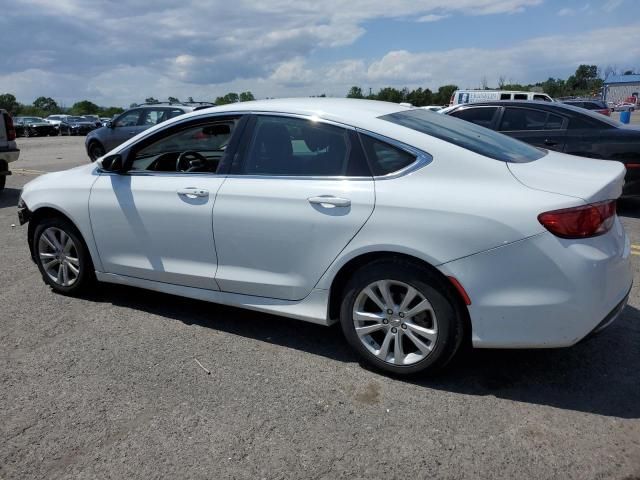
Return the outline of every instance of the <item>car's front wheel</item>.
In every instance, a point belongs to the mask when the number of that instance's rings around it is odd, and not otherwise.
[[[33,240],[33,249],[37,264],[44,280],[54,291],[68,295],[76,295],[81,293],[95,278],[94,268],[87,248],[78,230],[67,220],[60,218],[49,218],[40,222],[35,228]]]
[[[435,371],[448,363],[457,351],[463,339],[463,317],[459,305],[451,292],[451,288],[443,278],[426,268],[400,259],[373,262],[358,270],[348,282],[343,295],[340,318],[343,331],[348,342],[370,365],[395,374],[413,374],[426,371]]]
[[[105,154],[105,150],[103,146],[98,142],[96,141],[92,141],[89,145],[88,151],[91,161],[95,161],[99,158],[103,156]]]

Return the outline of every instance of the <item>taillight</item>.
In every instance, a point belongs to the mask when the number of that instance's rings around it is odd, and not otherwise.
[[[9,114],[5,113],[3,113],[7,138],[8,142],[16,139],[16,133],[12,118]]]
[[[555,235],[559,237],[573,239],[586,238],[601,235],[609,231],[613,225],[616,213],[616,200],[609,200],[592,204],[542,213],[538,217],[539,222],[548,230]]]

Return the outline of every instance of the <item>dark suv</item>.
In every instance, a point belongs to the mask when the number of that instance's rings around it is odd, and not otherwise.
[[[90,132],[85,139],[85,145],[88,156],[94,161],[109,151],[141,132],[157,124],[180,115],[202,108],[213,106],[213,104],[204,102],[194,102],[181,104],[169,103],[144,104],[130,109],[121,114],[105,125]]]

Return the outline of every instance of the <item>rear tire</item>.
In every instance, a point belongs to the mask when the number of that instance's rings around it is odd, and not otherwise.
[[[81,235],[74,225],[67,220],[59,217],[44,218],[35,228],[32,245],[35,259],[44,281],[56,292],[66,295],[76,296],[82,293],[95,282],[95,272],[89,252]]]
[[[368,364],[378,369],[398,375],[407,375],[428,372],[432,373],[442,368],[454,357],[464,339],[464,324],[462,307],[452,291],[452,286],[438,274],[425,267],[400,259],[383,259],[369,264],[356,271],[345,287],[341,303],[340,320],[343,332],[348,342]]]

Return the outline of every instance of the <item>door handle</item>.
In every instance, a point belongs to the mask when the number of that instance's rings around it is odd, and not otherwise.
[[[309,203],[314,204],[325,206],[329,205],[333,207],[348,207],[351,205],[351,201],[348,199],[327,195],[323,196],[317,196],[308,198]]]
[[[188,198],[206,197],[210,194],[207,190],[195,188],[193,187],[187,187],[189,188],[184,188],[177,191],[178,195],[185,196],[190,197]]]
[[[550,146],[554,146],[558,145],[558,142],[552,141],[554,140],[546,139],[545,138],[544,143],[545,145]]]

